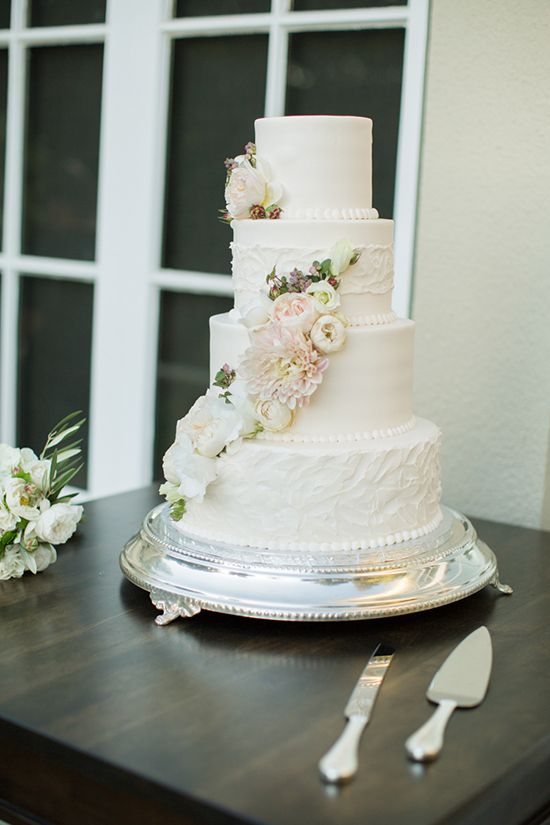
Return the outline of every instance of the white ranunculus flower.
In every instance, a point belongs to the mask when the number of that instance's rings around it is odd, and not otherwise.
[[[195,450],[190,437],[184,432],[180,432],[177,436],[176,440],[164,455],[163,468],[166,480],[178,488],[179,495],[187,499],[196,499],[199,503],[203,500],[207,487],[217,477],[217,463],[215,459],[198,454]]]
[[[25,562],[21,555],[18,545],[9,545],[4,551],[2,558],[0,558],[0,580],[4,581],[13,578],[20,578],[25,571]]]
[[[320,352],[325,353],[335,352],[342,349],[346,338],[346,334],[344,325],[340,319],[333,315],[324,315],[319,318],[313,327],[310,333],[310,337],[313,344]]]
[[[256,404],[256,413],[259,421],[265,430],[275,432],[284,430],[292,423],[293,413],[289,407],[275,399],[273,400],[260,400]]]
[[[18,521],[18,517],[13,514],[6,506],[0,498],[0,535],[5,532],[13,530],[16,526]]]
[[[312,297],[319,312],[324,313],[330,312],[335,309],[340,305],[340,296],[331,284],[326,279],[313,283],[308,287],[307,292]]]
[[[345,240],[339,240],[331,249],[328,256],[331,261],[331,270],[334,276],[337,276],[343,272],[349,267],[351,259],[353,258],[355,250],[349,241]]]
[[[237,167],[232,170],[225,191],[225,197],[227,210],[232,218],[238,219],[243,218],[248,218],[251,207],[255,205],[262,205],[266,197],[266,180],[261,171],[261,167],[253,167],[249,160],[244,159],[239,162]]]
[[[39,544],[37,548],[33,553],[34,560],[36,565],[36,572],[41,572],[47,568],[51,564],[55,562],[57,558],[57,554],[55,548],[50,544]]]
[[[40,513],[39,505],[43,496],[40,490],[33,484],[29,484],[25,480],[18,478],[11,478],[4,481],[4,486],[6,502],[8,509],[15,515],[33,521],[37,519]]]
[[[21,458],[21,451],[17,448],[12,447],[5,443],[0,443],[0,474],[10,474],[13,467],[19,466]]]
[[[52,506],[40,514],[34,525],[34,532],[40,541],[56,545],[65,543],[74,533],[81,518],[83,513],[83,506],[67,503],[54,503]]]

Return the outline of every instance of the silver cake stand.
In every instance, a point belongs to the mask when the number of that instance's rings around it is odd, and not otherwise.
[[[157,624],[164,625],[179,617],[192,617],[202,609],[257,618],[297,621],[327,621],[378,618],[427,610],[465,598],[490,584],[503,593],[512,593],[511,587],[500,583],[495,555],[477,536],[472,524],[460,513],[444,507],[442,524],[427,536],[374,551],[297,553],[206,542],[187,535],[170,520],[168,505],[164,504],[153,509],[145,518],[141,531],[125,545],[120,558],[121,570],[131,582],[149,592],[151,600],[162,613],[155,618]]]

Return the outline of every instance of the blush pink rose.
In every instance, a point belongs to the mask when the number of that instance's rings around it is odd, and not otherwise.
[[[284,293],[275,299],[271,314],[273,320],[278,322],[286,327],[297,331],[308,332],[311,328],[319,316],[314,299],[310,296],[304,293]]]

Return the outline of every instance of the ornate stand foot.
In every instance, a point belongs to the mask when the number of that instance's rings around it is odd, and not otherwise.
[[[150,598],[155,607],[162,611],[162,614],[155,618],[155,623],[162,626],[166,625],[180,617],[185,618],[191,617],[200,612],[201,608],[195,603],[183,597],[158,590],[153,590],[150,594]]]
[[[500,592],[506,595],[509,595],[513,593],[512,587],[506,584],[502,584],[499,579],[498,572],[496,572],[493,578],[490,583],[494,587]]]

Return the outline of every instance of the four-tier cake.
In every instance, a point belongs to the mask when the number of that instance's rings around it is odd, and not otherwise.
[[[393,281],[393,221],[380,219],[372,204],[372,120],[358,117],[307,116],[256,120],[256,137],[238,157],[226,159],[226,206],[221,217],[231,223],[234,239],[231,245],[235,309],[230,313],[211,317],[211,386],[177,425],[176,438],[163,459],[166,482],[161,488],[170,503],[172,518],[184,533],[201,539],[276,550],[368,550],[423,536],[440,523],[440,433],[436,425],[413,415],[413,365],[414,321],[398,318],[391,308]]]

